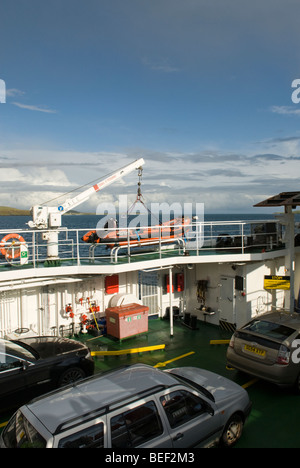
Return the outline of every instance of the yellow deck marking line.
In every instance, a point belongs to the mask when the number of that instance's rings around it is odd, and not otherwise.
[[[92,351],[91,354],[93,356],[101,356],[118,355],[131,354],[143,352],[152,351],[156,350],[163,349],[165,348],[165,344],[161,344],[163,345],[157,345],[145,347],[127,349],[123,350],[107,351]]]
[[[8,424],[8,420],[7,422],[1,423],[0,424],[0,428],[6,426]]]
[[[163,367],[170,363],[180,359],[188,356],[195,353],[196,352],[192,351],[190,352],[185,354],[172,359],[164,362],[158,363],[154,366],[152,366],[156,368],[159,367]]]
[[[210,344],[229,344],[230,342],[230,340],[210,340]]]
[[[243,385],[241,386],[245,389],[254,384],[259,380],[258,378],[254,378],[254,379]]]

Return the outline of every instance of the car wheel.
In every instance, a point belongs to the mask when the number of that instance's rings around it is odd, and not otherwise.
[[[58,382],[58,386],[61,387],[71,384],[84,378],[85,378],[85,375],[84,371],[77,367],[73,367],[66,370],[60,377]]]
[[[232,446],[238,441],[242,434],[244,424],[241,415],[237,414],[234,414],[227,423],[223,432],[221,439],[221,444],[226,447],[230,447]]]

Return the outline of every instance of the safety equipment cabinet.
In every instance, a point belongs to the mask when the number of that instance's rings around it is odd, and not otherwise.
[[[134,303],[120,306],[107,308],[106,313],[107,335],[120,339],[147,332],[148,330],[148,313],[149,307]]]

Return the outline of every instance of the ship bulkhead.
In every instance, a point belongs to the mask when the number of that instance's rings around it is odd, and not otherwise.
[[[194,326],[196,320],[231,329],[241,326],[255,316],[275,308],[289,308],[289,290],[277,288],[266,289],[265,279],[270,277],[274,278],[287,277],[285,252],[256,254],[256,258],[246,255],[222,255],[189,257],[183,256],[131,263],[125,265],[70,267],[58,267],[34,270],[20,270],[8,273],[0,281],[0,332],[2,338],[6,336],[17,337],[20,332],[42,335],[67,335],[86,331],[85,324],[94,318],[105,319],[107,308],[133,303],[141,304],[147,306],[149,319],[153,317],[170,320],[170,310],[174,319],[186,321],[187,325]],[[299,292],[300,280],[299,267],[295,269],[295,291]],[[296,252],[296,265],[299,265],[300,252]]]

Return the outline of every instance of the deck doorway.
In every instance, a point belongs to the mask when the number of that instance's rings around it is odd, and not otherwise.
[[[139,271],[138,281],[139,285],[139,299],[142,301],[143,305],[149,307],[148,315],[150,316],[159,315],[158,292],[158,274],[156,271],[148,272],[143,271]]]
[[[230,331],[234,331],[236,327],[236,321],[235,298],[235,278],[226,276],[221,276],[220,279],[219,308],[220,312],[220,319],[219,323],[221,328]]]

